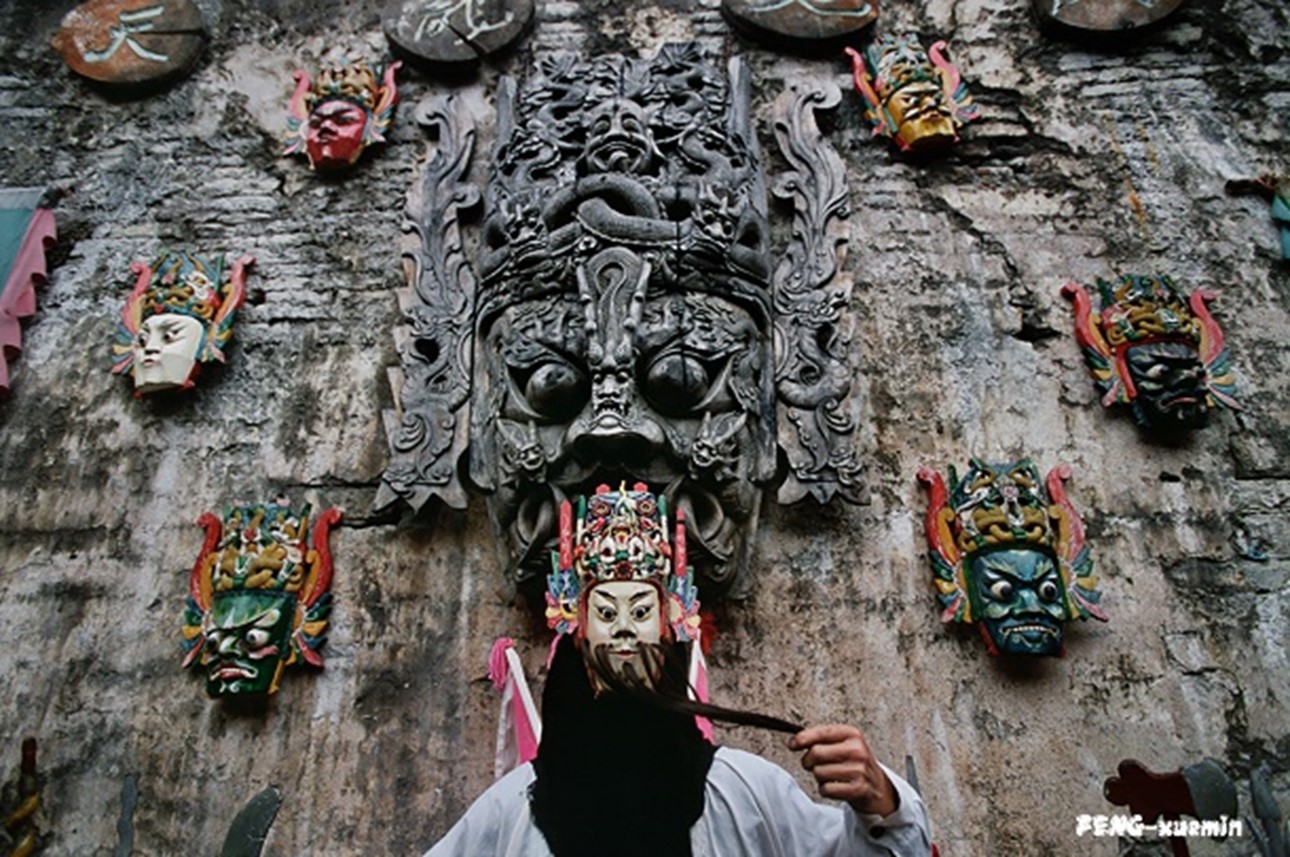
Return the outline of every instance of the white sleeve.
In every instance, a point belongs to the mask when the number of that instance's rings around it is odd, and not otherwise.
[[[458,822],[422,857],[483,857],[519,854],[540,853],[536,846],[545,842],[530,822],[528,808],[528,788],[534,778],[531,764],[526,764],[515,769],[489,787],[470,807]]]
[[[722,747],[714,757],[707,784],[704,815],[696,826],[695,854],[739,854],[763,857],[925,857],[931,853],[929,825],[923,803],[911,786],[884,766],[898,794],[899,808],[887,817],[858,815],[849,806],[819,804],[812,800],[782,768],[755,755]]]

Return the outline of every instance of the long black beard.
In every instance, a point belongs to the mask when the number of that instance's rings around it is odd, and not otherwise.
[[[669,643],[657,644],[639,643],[638,650],[642,668],[639,672],[632,662],[617,664],[607,648],[597,648],[584,655],[588,667],[605,686],[616,693],[633,698],[648,705],[668,711],[736,725],[750,726],[792,734],[802,731],[802,725],[773,716],[741,709],[734,709],[696,700],[687,680],[687,661],[684,647]]]
[[[571,637],[561,639],[543,692],[543,735],[534,764],[536,779],[531,791],[532,814],[555,857],[690,857],[689,830],[703,812],[705,782],[716,747],[705,740],[689,714],[646,705],[631,696],[610,692],[595,696],[582,655]]]

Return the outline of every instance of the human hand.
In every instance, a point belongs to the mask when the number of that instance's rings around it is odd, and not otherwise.
[[[822,797],[847,801],[858,813],[886,816],[897,810],[898,804],[895,788],[868,748],[863,733],[856,727],[843,724],[829,724],[806,728],[791,738],[788,745],[794,751],[805,750],[802,760],[803,767],[812,773],[817,782],[819,793]]]

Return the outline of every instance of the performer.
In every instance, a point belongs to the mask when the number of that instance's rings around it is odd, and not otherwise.
[[[685,557],[683,520],[677,523],[675,543],[668,545],[664,504],[640,484],[614,492],[603,485],[593,497],[581,499],[575,536],[570,505],[561,508],[560,546],[549,581],[547,616],[560,636],[543,693],[543,729],[535,758],[493,784],[425,857],[738,857],[810,857],[814,855],[894,855],[920,857],[931,853],[929,822],[921,799],[909,784],[875,760],[859,728],[838,724],[801,729],[769,717],[714,706],[687,698],[684,646],[697,645],[698,603]],[[803,752],[802,763],[815,776],[821,796],[846,802],[843,806],[815,804],[783,769],[751,753],[711,744],[696,723],[696,716],[795,731],[788,747]]]

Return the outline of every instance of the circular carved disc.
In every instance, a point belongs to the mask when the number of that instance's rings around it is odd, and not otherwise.
[[[1032,0],[1041,22],[1051,22],[1081,30],[1111,32],[1146,26],[1162,20],[1182,6],[1184,0]]]
[[[390,0],[383,16],[383,29],[392,46],[414,57],[436,63],[453,63],[474,61],[504,49],[520,37],[531,21],[534,13],[534,0]]]
[[[52,44],[73,71],[90,79],[106,83],[128,85],[160,80],[186,71],[195,63],[203,48],[206,35],[201,13],[190,0],[91,0],[73,9],[64,17]]]
[[[878,0],[723,0],[723,10],[734,23],[755,36],[772,39],[788,39],[800,45],[815,42],[828,42],[852,35],[875,21],[878,16]]]

